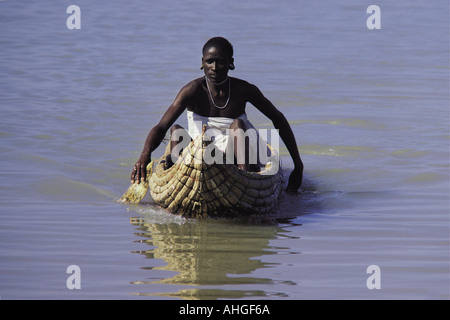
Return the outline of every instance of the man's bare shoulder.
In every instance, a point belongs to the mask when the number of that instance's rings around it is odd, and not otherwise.
[[[248,97],[252,97],[259,93],[260,91],[257,86],[253,84],[248,82],[248,81],[237,78],[232,78],[235,83],[235,85],[244,96]]]
[[[230,78],[232,82],[232,87],[235,91],[237,89],[240,94],[247,97],[252,97],[260,92],[257,86],[254,85],[245,80],[237,78]],[[201,77],[191,81],[184,86],[179,92],[186,98],[190,97],[194,97],[205,90],[205,77]]]
[[[204,82],[204,77],[202,77],[193,80],[186,84],[186,85],[180,90],[186,94],[190,95],[195,94],[200,90],[202,89],[202,82]]]
[[[244,89],[250,87],[248,86],[252,86],[252,84],[251,84],[247,81],[242,79],[233,77],[233,78],[230,77],[235,84],[237,86]]]

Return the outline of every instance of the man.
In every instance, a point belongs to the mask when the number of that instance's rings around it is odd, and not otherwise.
[[[150,130],[140,157],[133,169],[131,176],[132,183],[138,183],[146,177],[146,168],[151,158],[151,154],[160,144],[170,127],[172,133],[177,129],[183,129],[177,125],[171,127],[181,114],[187,109],[188,115],[205,119],[229,119],[229,128],[247,130],[248,128],[245,112],[246,103],[249,102],[273,122],[274,127],[279,130],[280,136],[285,144],[294,162],[294,169],[290,175],[286,192],[296,192],[301,185],[303,174],[303,164],[298,151],[296,141],[290,126],[283,114],[266,98],[257,87],[245,81],[235,78],[228,77],[229,70],[234,70],[233,48],[229,41],[221,37],[216,37],[207,41],[203,48],[202,67],[206,76],[193,80],[182,88],[157,125]],[[239,168],[249,170],[249,163],[239,163]],[[195,129],[190,126],[189,130],[193,139],[192,133]],[[175,148],[176,143],[170,147]]]

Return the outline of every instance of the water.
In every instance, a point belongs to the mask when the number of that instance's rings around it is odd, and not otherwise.
[[[0,299],[437,299],[449,299],[449,9],[447,1],[377,1],[381,11],[381,30],[369,30],[366,26],[368,1],[273,2],[207,1],[147,2],[141,0],[103,4],[82,0],[75,2],[81,9],[81,30],[68,30],[66,26],[68,1],[0,1],[0,178]],[[257,85],[291,122],[305,166],[305,182],[298,196],[283,195],[278,209],[270,215],[239,220],[187,220],[167,214],[146,199],[140,206],[127,206],[115,202],[128,187],[130,171],[142,148],[145,137],[184,84],[200,75],[201,47],[208,38],[218,35],[226,36],[234,44],[236,68],[231,74]],[[66,283],[68,265],[79,265],[81,289],[68,290]],[[379,265],[381,289],[368,290],[368,266]],[[247,114],[256,126],[270,128],[270,122],[249,105]],[[293,167],[285,148],[281,149],[287,175]],[[178,123],[186,126],[185,114]]]

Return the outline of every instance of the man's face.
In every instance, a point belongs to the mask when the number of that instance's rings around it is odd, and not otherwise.
[[[211,82],[216,83],[223,82],[226,78],[230,69],[231,59],[228,55],[225,50],[219,47],[210,47],[204,54],[202,60],[203,65],[205,74]]]

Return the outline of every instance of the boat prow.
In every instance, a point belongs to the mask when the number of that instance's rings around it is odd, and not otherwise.
[[[208,164],[205,160],[205,151],[208,145],[201,134],[190,143],[189,147],[185,148],[183,152],[173,166],[167,169],[165,167],[166,156],[171,152],[168,146],[164,155],[158,160],[148,182],[151,196],[157,204],[173,213],[187,217],[198,217],[228,215],[238,215],[248,213],[266,213],[273,210],[281,192],[283,182],[278,155],[274,153],[268,163],[258,172],[250,172],[239,169],[233,164],[222,164],[216,163]]]

